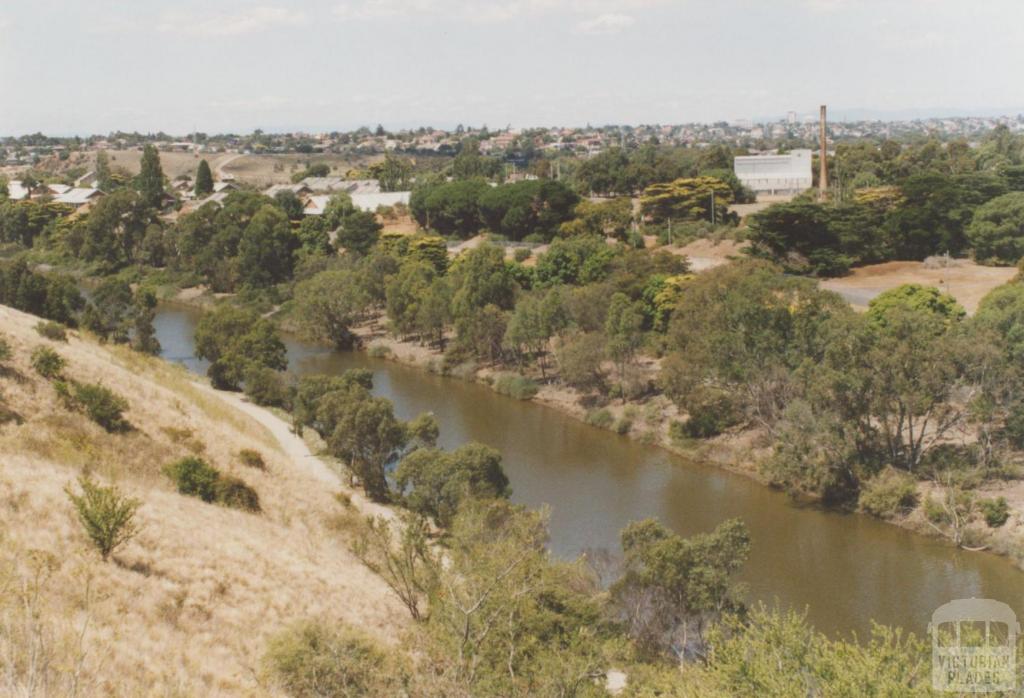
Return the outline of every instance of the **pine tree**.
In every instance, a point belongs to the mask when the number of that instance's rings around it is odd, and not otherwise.
[[[137,180],[137,186],[144,204],[151,208],[159,208],[164,195],[163,174],[158,153],[154,145],[145,145],[143,152],[140,173]]]
[[[200,197],[208,195],[212,193],[214,184],[211,170],[207,161],[204,159],[200,161],[197,171],[195,183],[195,193],[196,197]]]
[[[109,194],[111,187],[111,171],[109,161],[109,157],[105,151],[101,150],[96,154],[95,168],[95,172],[98,188]]]

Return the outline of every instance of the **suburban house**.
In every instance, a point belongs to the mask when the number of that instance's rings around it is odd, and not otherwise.
[[[273,198],[280,192],[285,191],[290,191],[301,197],[312,194],[314,192],[307,186],[301,182],[296,184],[282,184],[272,185],[263,191],[263,195]]]
[[[374,212],[381,206],[389,207],[399,204],[408,205],[410,200],[411,192],[406,191],[404,192],[386,192],[364,193],[354,193],[350,195],[354,207],[363,211]]]
[[[323,215],[327,205],[332,197],[332,195],[313,195],[308,198],[303,211],[304,215],[309,215],[316,216]]]
[[[96,188],[79,188],[75,187],[68,190],[54,197],[54,201],[58,203],[79,207],[90,204],[105,195],[102,191]]]
[[[30,194],[29,190],[24,186],[20,180],[12,180],[7,183],[8,193],[8,198],[13,201],[19,201],[29,198]]]
[[[329,192],[346,190],[346,188],[350,183],[345,180],[341,177],[308,177],[299,182],[307,187],[313,192]]]
[[[408,205],[411,192],[376,192],[372,193],[355,193],[350,195],[353,206],[357,209],[368,212],[375,212],[381,206],[389,207],[398,204]],[[323,215],[325,209],[333,195],[314,195],[307,198],[304,210],[304,215]]]

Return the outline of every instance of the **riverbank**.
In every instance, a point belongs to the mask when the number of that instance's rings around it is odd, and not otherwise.
[[[408,365],[401,353],[391,362],[372,357],[383,349],[370,342],[364,351],[341,351],[285,333],[288,369],[293,376],[336,375],[355,368],[373,372],[375,394],[391,401],[399,419],[411,419],[424,412],[433,412],[441,428],[439,445],[449,451],[474,440],[500,450],[515,504],[548,512],[551,535],[548,547],[559,558],[570,561],[582,554],[614,559],[621,529],[633,521],[654,517],[684,537],[708,532],[728,518],[746,521],[752,536],[752,554],[741,575],[751,601],[807,612],[810,622],[828,634],[870,633],[870,619],[924,633],[931,610],[952,598],[977,597],[1015,599],[1023,578],[1017,569],[994,555],[972,555],[952,549],[935,537],[920,536],[877,519],[796,501],[754,478],[708,462],[677,455],[638,438],[626,439],[609,429],[595,429],[583,420],[533,400],[501,399],[484,379],[452,380],[443,376],[443,365]],[[187,307],[168,305],[158,309],[155,326],[166,355],[202,375],[207,367],[194,358],[194,333],[201,313]],[[874,593],[870,591],[897,579],[929,579],[927,586],[912,584]],[[420,359],[437,358],[425,352]]]
[[[760,466],[772,453],[770,438],[764,431],[752,428],[733,430],[713,438],[680,440],[672,436],[671,424],[685,417],[666,396],[658,394],[634,401],[611,400],[599,407],[586,407],[587,396],[571,387],[554,383],[539,383],[532,401],[596,428],[610,430],[623,437],[661,448],[681,456],[706,462],[774,489],[770,479],[763,474]],[[510,370],[467,363],[446,368],[444,354],[431,346],[390,336],[378,321],[361,325],[354,329],[361,342],[361,349],[376,358],[393,361],[428,372],[483,384],[495,389],[498,376]],[[971,533],[983,543],[971,552],[987,552],[1009,559],[1016,568],[1024,571],[1024,480],[986,482],[971,492],[979,498],[1005,497],[1009,508],[1009,517],[1001,527],[989,528],[981,520],[969,525]],[[947,535],[927,518],[925,503],[930,499],[941,502],[947,490],[933,482],[917,482],[918,504],[903,515],[881,518],[859,510],[855,513],[955,546]],[[640,370],[652,380],[658,371],[659,361],[647,357],[639,359]],[[820,507],[820,502],[804,497],[802,503]]]
[[[595,398],[558,383],[541,381],[538,369],[532,367],[525,372],[536,381],[537,390],[530,400],[592,427],[603,429],[643,444],[652,445],[686,458],[702,461],[729,472],[741,475],[769,488],[773,485],[761,470],[761,464],[773,453],[770,438],[764,431],[750,428],[731,430],[710,439],[681,439],[672,432],[671,425],[685,418],[668,398],[657,393],[635,400]],[[515,373],[511,367],[482,366],[473,362],[451,365],[435,347],[390,336],[379,317],[353,329],[361,341],[361,350],[373,357],[391,361],[433,374],[446,376],[485,385],[496,391],[500,376]],[[1010,559],[1015,568],[1024,568],[1024,480],[987,482],[971,492],[980,499],[1004,497],[1009,505],[1009,519],[999,528],[989,528],[979,517],[970,527],[971,534],[984,550]],[[941,501],[946,491],[933,483],[917,482],[918,502],[913,509],[902,514],[881,519],[865,512],[858,513],[929,538],[952,544],[948,535],[930,521],[925,513],[925,504],[929,497]],[[173,296],[172,304],[205,310],[220,298],[211,294],[187,289]],[[643,380],[653,383],[659,370],[659,360],[641,356],[636,369]],[[282,328],[293,333],[295,328],[288,317],[280,317]],[[820,506],[814,500],[801,500],[802,505]]]

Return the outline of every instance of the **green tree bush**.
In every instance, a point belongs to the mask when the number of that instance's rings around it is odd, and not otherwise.
[[[982,500],[979,505],[982,514],[988,526],[992,528],[997,528],[1003,526],[1009,518],[1010,512],[1007,501],[1004,496],[998,498]]]
[[[72,380],[67,382],[57,380],[53,385],[68,409],[84,412],[87,417],[111,433],[125,432],[131,430],[131,425],[123,416],[123,412],[129,408],[129,403],[124,397],[99,384],[89,384]]]
[[[60,378],[66,363],[62,356],[54,350],[45,346],[40,346],[33,350],[31,357],[31,364],[33,368],[39,375],[48,380],[54,380]]]
[[[41,321],[34,326],[38,334],[43,337],[54,341],[67,342],[67,335],[65,327],[59,323],[51,321]]]
[[[184,495],[197,497],[205,502],[211,503],[217,500],[217,491],[216,486],[220,476],[217,470],[201,459],[193,456],[189,456],[164,466],[163,472],[174,482],[178,492]]]
[[[433,448],[418,449],[403,457],[395,473],[395,481],[398,491],[403,493],[409,508],[418,513],[430,517],[441,527],[449,526],[464,498],[507,498],[511,491],[501,463],[501,453],[482,444],[470,443],[448,452]]]
[[[1008,265],[1017,263],[1024,255],[1024,192],[1016,191],[993,199],[977,208],[967,230],[967,237],[974,250],[974,256],[980,262],[988,262]]]
[[[271,638],[262,662],[272,682],[287,695],[296,698],[352,698],[393,695],[400,689],[401,682],[387,653],[367,637],[348,628],[337,629],[329,627],[321,621],[304,621],[296,624]]]
[[[201,198],[209,195],[213,193],[214,183],[210,166],[206,159],[202,159],[197,168],[194,189],[194,193],[197,198]]]
[[[242,449],[239,453],[239,458],[243,465],[256,469],[262,470],[266,470],[266,463],[261,453],[253,449],[247,449]]]
[[[508,396],[518,400],[530,400],[535,396],[539,390],[539,386],[534,381],[527,377],[513,373],[501,373],[494,377],[493,389],[500,394]]]
[[[215,479],[214,485],[215,501],[225,506],[259,514],[261,508],[257,492],[242,480],[233,476],[221,475]]]
[[[888,518],[907,513],[915,507],[918,501],[916,484],[913,478],[906,474],[890,468],[885,470],[866,482],[861,491],[858,502],[861,509],[875,516],[882,518]]]
[[[215,388],[237,390],[244,381],[245,371],[252,365],[264,367],[275,370],[283,370],[287,367],[285,347],[272,323],[260,317],[255,311],[238,308],[225,304],[203,315],[196,327],[195,340],[197,357],[212,361],[208,373]]]
[[[139,500],[125,497],[116,486],[105,487],[98,485],[88,476],[79,478],[78,482],[81,492],[76,494],[69,486],[64,489],[75,509],[79,521],[90,540],[100,553],[104,563],[120,547],[137,535],[139,529],[135,521],[135,515],[141,504]]]

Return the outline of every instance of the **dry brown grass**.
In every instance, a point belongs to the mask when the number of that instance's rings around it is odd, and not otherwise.
[[[172,180],[183,174],[194,176],[201,159],[207,159],[217,179],[223,166],[223,173],[235,176],[239,181],[257,186],[267,186],[271,184],[290,182],[291,175],[305,168],[307,162],[317,163],[324,162],[330,165],[332,176],[344,176],[351,169],[362,168],[382,158],[382,156],[361,156],[353,158],[334,154],[274,154],[248,155],[236,153],[201,153],[167,151],[159,153],[163,172]],[[134,174],[139,173],[142,150],[107,150],[112,166],[121,167]]]
[[[964,260],[954,266],[935,268],[922,262],[910,261],[889,262],[855,268],[847,276],[823,281],[821,287],[840,293],[857,309],[863,310],[874,296],[903,284],[913,283],[932,286],[952,295],[972,315],[982,298],[993,289],[1010,281],[1018,273],[1015,267],[986,267]]]
[[[335,520],[341,509],[334,496],[343,486],[330,486],[280,450],[274,436],[254,418],[193,383],[182,369],[120,348],[102,347],[73,334],[68,344],[45,341],[32,329],[38,319],[0,306],[0,326],[15,350],[10,370],[0,377],[0,393],[25,422],[0,426],[0,695],[165,696],[274,695],[260,680],[258,666],[268,637],[292,621],[312,617],[350,623],[389,642],[406,623],[403,611],[381,582],[350,555]],[[140,535],[115,554],[115,562],[103,564],[78,526],[63,488],[86,469],[142,500]],[[108,434],[83,416],[63,410],[51,386],[31,371],[28,355],[39,344],[49,344],[68,360],[67,374],[78,380],[100,382],[129,399],[127,418],[136,429],[126,435]],[[225,473],[241,477],[258,491],[264,514],[254,515],[209,504],[177,494],[159,469],[167,462],[196,451]],[[237,455],[244,448],[258,449],[267,463],[266,471],[244,467]]]

